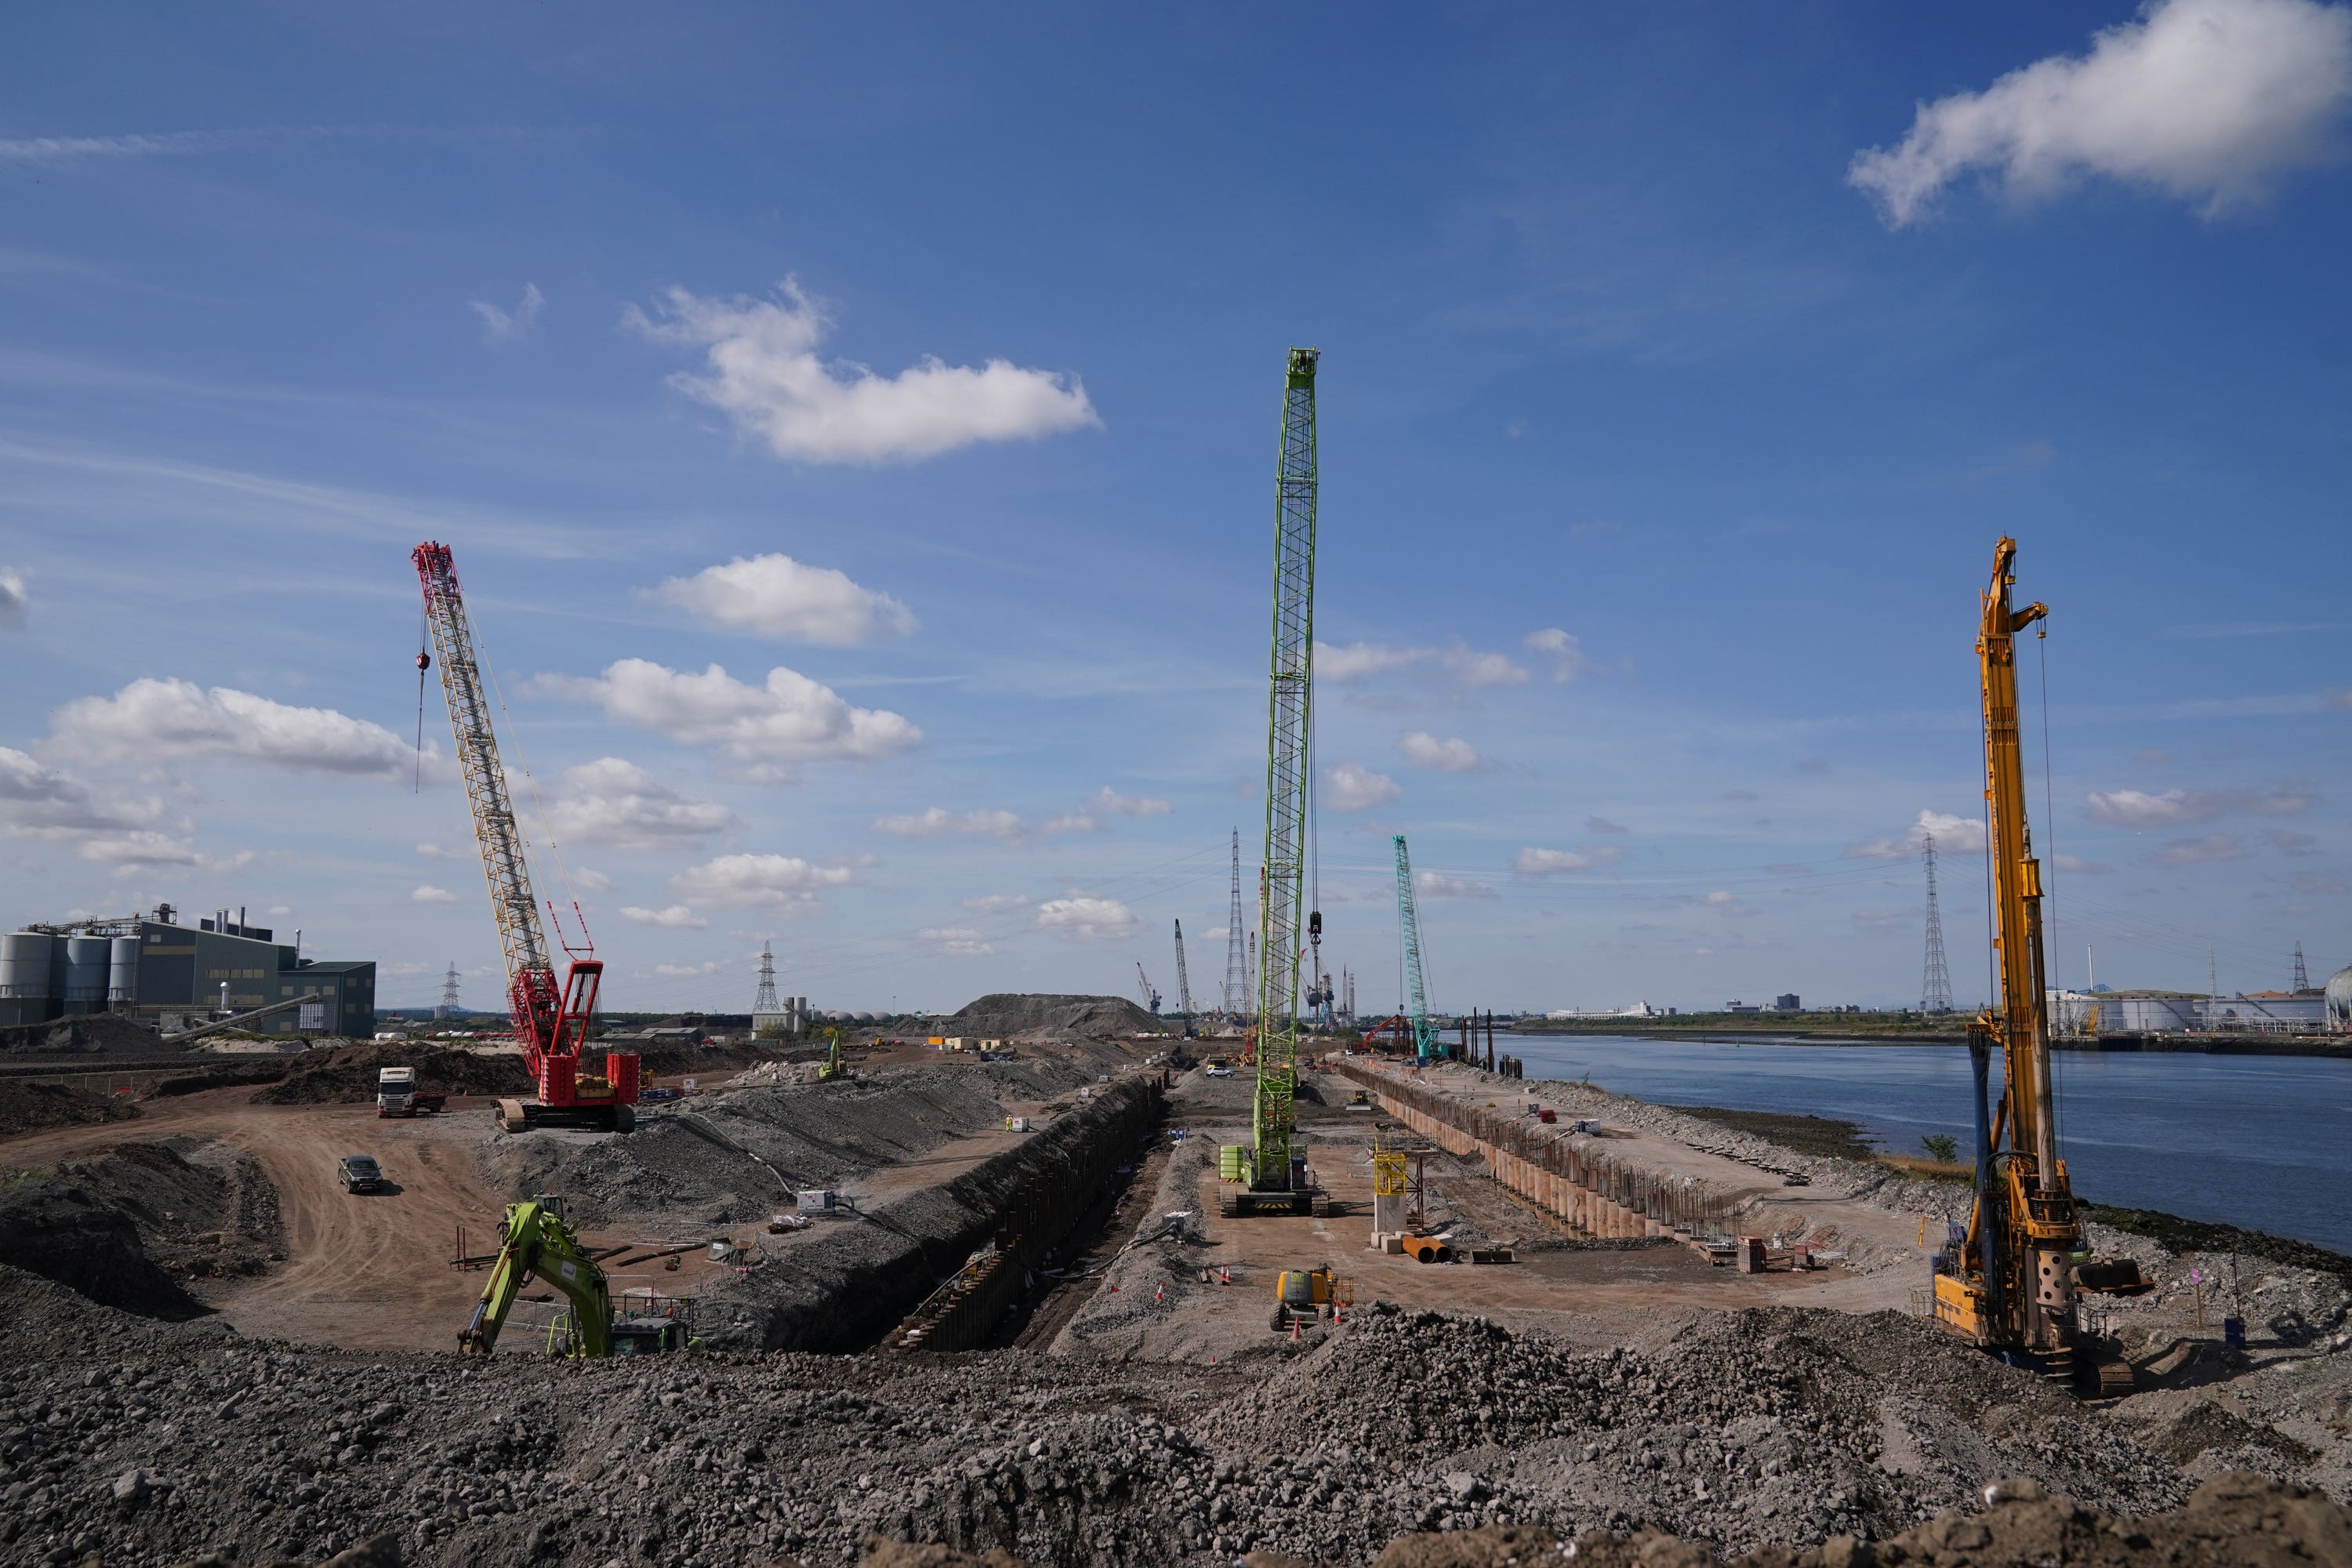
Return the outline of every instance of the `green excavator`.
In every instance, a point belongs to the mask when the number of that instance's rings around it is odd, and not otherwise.
[[[500,1249],[469,1322],[458,1336],[461,1351],[471,1355],[491,1353],[522,1286],[535,1278],[561,1291],[571,1304],[550,1338],[551,1352],[579,1358],[664,1353],[693,1345],[689,1304],[676,1301],[665,1309],[615,1320],[604,1274],[582,1246],[575,1231],[562,1215],[560,1198],[544,1194],[537,1199],[509,1205],[502,1227]]]

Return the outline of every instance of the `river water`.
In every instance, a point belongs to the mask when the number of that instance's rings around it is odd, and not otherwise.
[[[2352,1254],[2352,1060],[2167,1053],[2053,1053],[2061,1150],[2077,1194],[2090,1201],[2142,1207],[2287,1236]],[[1521,1058],[1528,1078],[1579,1079],[1648,1101],[1822,1115],[1855,1121],[1891,1152],[1920,1154],[1923,1135],[1948,1132],[1966,1149],[1972,1132],[1970,1072],[1965,1046],[1854,1047],[1659,1040],[1605,1036],[1498,1036],[1496,1050]]]

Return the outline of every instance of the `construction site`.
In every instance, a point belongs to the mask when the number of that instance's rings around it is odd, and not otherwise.
[[[1430,1010],[1408,843],[1392,837],[1406,1004],[1373,1029],[1341,1028],[1311,889],[1317,351],[1284,358],[1262,850],[1247,999],[1196,1008],[1179,931],[1176,1014],[1112,997],[992,994],[917,1032],[856,1025],[710,1047],[617,1037],[603,1027],[604,959],[535,887],[449,545],[413,552],[458,762],[505,962],[510,1032],[497,1039],[398,1040],[270,1053],[207,1048],[257,1013],[360,1005],[360,976],[271,958],[286,994],[175,998],[168,1032],[108,1013],[76,977],[0,1062],[1,1560],[26,1563],[2208,1563],[2352,1560],[2352,1259],[2250,1235],[2179,1247],[2094,1223],[2074,1196],[2057,1140],[2037,860],[2028,834],[2012,641],[2044,608],[2012,604],[2017,543],[1997,542],[1977,632],[2000,991],[1971,1027],[1973,1145],[1939,1165],[1893,1161],[1526,1073],[1465,1017],[1449,1027]],[[10,1001],[48,1001],[48,968],[176,944],[168,919],[18,943]],[[224,910],[207,935],[268,944]]]

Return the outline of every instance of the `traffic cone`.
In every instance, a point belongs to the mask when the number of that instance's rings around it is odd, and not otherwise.
[[[1297,1316],[1294,1313],[1291,1320],[1291,1339],[1293,1342],[1298,1342],[1301,1338],[1300,1327]]]
[[[1154,1299],[1156,1303],[1164,1301],[1165,1292],[1165,1284],[1162,1280],[1156,1289]]]

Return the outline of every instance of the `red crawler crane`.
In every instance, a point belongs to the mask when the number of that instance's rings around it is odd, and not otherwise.
[[[604,1076],[581,1074],[581,1052],[591,1031],[603,969],[582,924],[583,946],[563,948],[572,961],[560,988],[548,952],[520,833],[499,754],[451,552],[446,545],[426,542],[412,552],[442,675],[455,740],[504,952],[514,1030],[536,1084],[535,1100],[500,1100],[499,1122],[509,1132],[551,1125],[630,1131],[638,1097],[640,1058],[635,1054],[607,1053]]]

